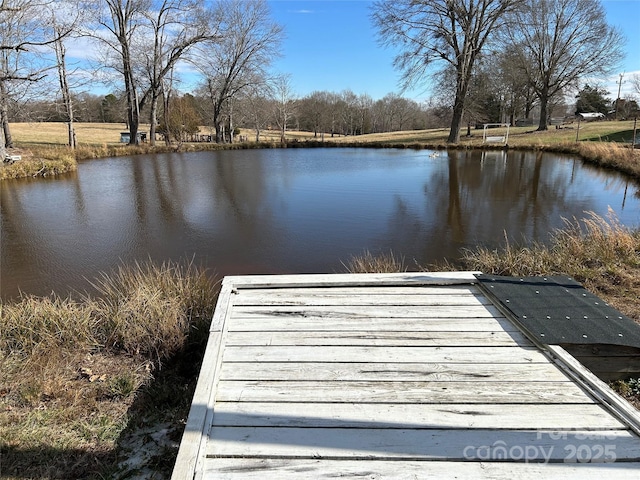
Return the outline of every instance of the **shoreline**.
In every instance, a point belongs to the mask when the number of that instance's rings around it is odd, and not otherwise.
[[[514,127],[507,145],[482,144],[482,136],[477,131],[469,137],[463,137],[460,143],[453,145],[446,143],[446,129],[395,132],[384,134],[369,134],[358,136],[338,136],[321,140],[309,132],[289,131],[286,143],[281,143],[275,132],[264,132],[261,141],[247,141],[221,144],[189,142],[171,145],[159,144],[152,146],[146,143],[135,146],[111,142],[113,131],[118,125],[87,125],[87,129],[102,128],[101,136],[90,136],[91,143],[82,143],[74,150],[59,143],[58,133],[51,134],[37,143],[37,127],[33,125],[17,125],[16,148],[8,149],[8,153],[23,156],[22,160],[0,166],[0,180],[27,178],[52,177],[77,170],[77,162],[104,158],[148,154],[182,153],[204,151],[287,148],[350,148],[436,150],[496,150],[533,151],[577,155],[586,163],[620,172],[640,182],[640,148],[633,149],[629,141],[631,122],[605,122],[585,125],[582,129],[583,138],[578,141],[573,129],[550,130],[543,132],[532,131],[522,127]],[[42,130],[60,128],[57,124],[43,124]]]

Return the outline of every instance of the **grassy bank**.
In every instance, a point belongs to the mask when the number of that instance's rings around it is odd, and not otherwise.
[[[159,265],[148,263],[118,269],[95,280],[99,296],[72,298],[24,296],[16,302],[0,306],[0,463],[2,478],[103,478],[126,476],[118,462],[128,432],[150,423],[169,422],[180,436],[182,419],[189,405],[201,353],[207,337],[208,327],[217,294],[217,284],[192,263]]]
[[[33,177],[49,177],[77,170],[77,162],[73,153],[68,148],[54,147],[37,147],[35,148],[16,148],[9,151],[9,155],[17,155],[22,157],[21,160],[17,161],[12,164],[3,163],[0,167],[0,180]]]
[[[62,123],[17,123],[11,125],[14,141],[18,148],[12,154],[23,154],[23,161],[10,165],[0,166],[0,179],[52,175],[76,169],[76,161],[117,156],[180,151],[192,151],[255,148],[270,148],[282,146],[279,132],[267,131],[261,132],[261,142],[255,142],[253,132],[247,129],[241,133],[248,138],[247,142],[222,145],[211,143],[185,143],[181,145],[167,146],[160,142],[153,148],[147,143],[136,146],[130,146],[119,143],[120,132],[127,129],[120,124],[102,124],[80,123],[75,126],[78,146],[74,151],[64,146],[66,139],[66,126]],[[531,127],[513,127],[509,133],[509,148],[550,151],[580,155],[588,162],[627,173],[635,178],[640,178],[640,152],[631,150],[630,143],[633,133],[633,121],[605,121],[581,124],[579,131],[577,124],[564,128],[538,132]],[[471,135],[462,137],[460,143],[454,147],[447,144],[448,129],[419,130],[355,136],[335,136],[325,135],[324,140],[308,132],[293,131],[287,132],[287,147],[349,147],[439,149],[502,148],[495,144],[483,145],[482,130],[472,130]],[[208,127],[202,127],[201,132],[212,133]],[[140,131],[148,130],[148,125],[141,125]]]

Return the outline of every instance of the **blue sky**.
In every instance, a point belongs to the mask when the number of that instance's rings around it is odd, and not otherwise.
[[[392,63],[394,55],[392,51],[379,46],[374,28],[370,19],[372,0],[268,0],[274,19],[283,26],[287,37],[283,46],[283,57],[276,62],[275,68],[278,72],[290,75],[292,86],[297,95],[304,96],[316,90],[338,92],[349,89],[358,94],[367,94],[376,100],[391,92],[399,93],[398,72],[393,69]],[[621,29],[627,38],[626,58],[618,73],[607,79],[599,79],[598,83],[608,89],[612,97],[616,95],[619,73],[625,72],[625,78],[629,78],[632,73],[640,73],[640,0],[602,0],[608,22]],[[404,93],[406,96],[420,101],[428,99],[429,93],[422,88]],[[622,87],[622,95],[632,91],[630,82],[624,81]]]

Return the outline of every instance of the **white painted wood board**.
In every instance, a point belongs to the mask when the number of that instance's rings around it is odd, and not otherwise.
[[[434,273],[256,276],[226,277],[212,326],[213,350],[202,369],[193,412],[206,405],[206,417],[197,416],[184,436],[192,447],[185,466],[177,465],[173,478],[313,478],[363,475],[369,478],[448,478],[453,470],[463,478],[516,478],[588,478],[610,474],[618,478],[633,478],[640,461],[640,437],[630,430],[625,416],[612,416],[606,398],[555,365],[551,356],[530,340],[479,291],[472,272]],[[467,454],[484,446],[537,449],[532,461],[553,463],[532,465],[521,458],[502,458],[500,463]],[[597,452],[612,454],[611,446],[620,463],[565,464],[572,448],[589,452],[594,462],[610,462]],[[198,443],[195,424],[203,425]]]
[[[440,461],[436,462],[414,461],[338,461],[323,459],[276,459],[268,458],[246,459],[232,459],[223,458],[207,462],[206,478],[221,480],[263,480],[267,479],[290,480],[313,480],[323,478],[354,478],[372,480],[388,479],[395,480],[417,479],[422,480],[439,480],[455,478],[459,480],[480,479],[505,480],[637,480],[640,469],[640,463],[603,463],[599,464],[581,463],[540,463],[464,462]]]
[[[320,458],[370,461],[377,459],[425,460],[438,461],[473,461],[485,457],[485,449],[489,457],[499,459],[497,449],[502,446],[507,452],[501,460],[515,462],[527,460],[531,462],[563,462],[569,458],[573,447],[589,451],[589,460],[594,463],[610,462],[624,459],[640,463],[640,438],[625,430],[613,430],[602,433],[572,431],[562,435],[551,432],[528,430],[496,430],[474,429],[462,431],[454,430],[379,428],[381,429],[262,427],[214,427],[211,432],[211,440],[207,446],[207,458],[223,457]]]

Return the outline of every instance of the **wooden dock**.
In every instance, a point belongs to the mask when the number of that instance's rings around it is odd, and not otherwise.
[[[290,479],[335,477],[358,478],[512,478],[640,479],[640,418],[637,412],[558,346],[542,346],[524,333],[484,295],[472,272],[435,273],[249,276],[225,278],[214,317],[204,360],[172,479]]]

